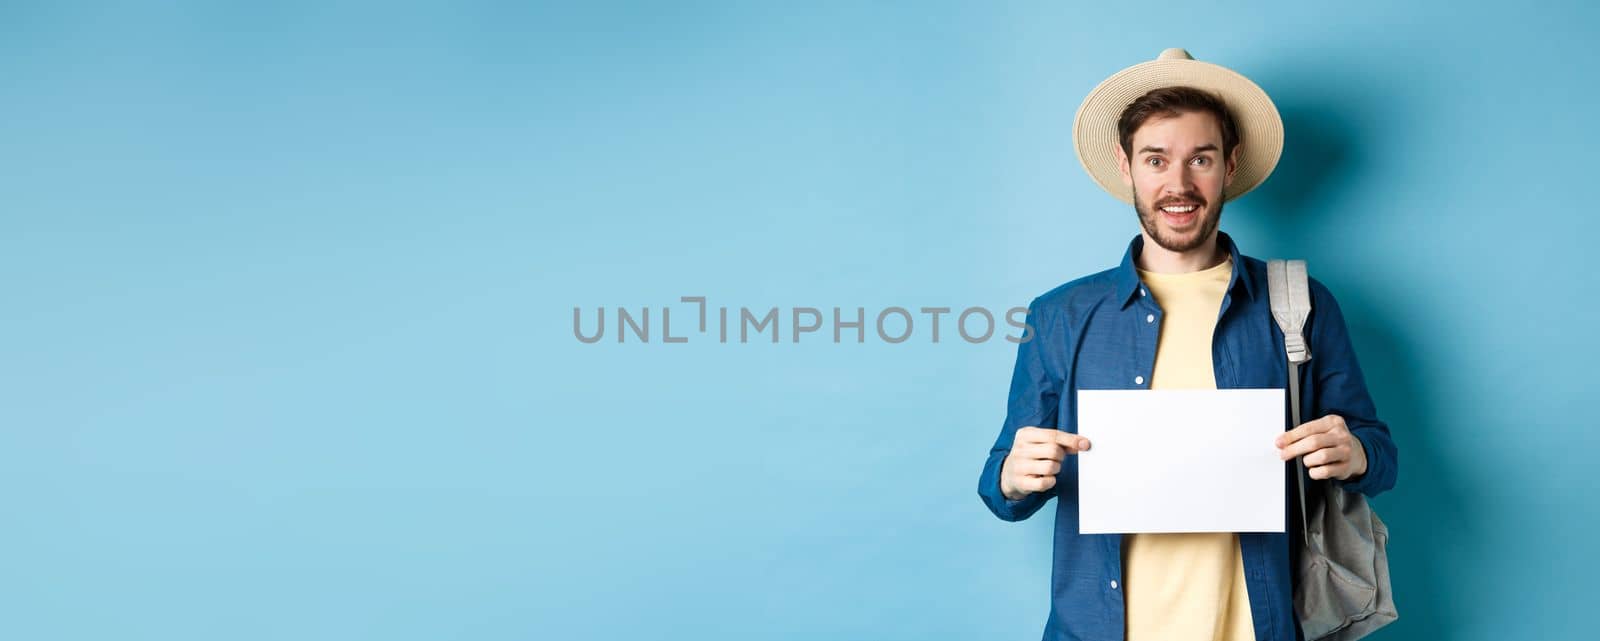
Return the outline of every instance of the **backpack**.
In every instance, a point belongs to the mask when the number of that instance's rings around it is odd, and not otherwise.
[[[1306,471],[1302,460],[1296,467],[1304,540],[1298,565],[1299,575],[1294,590],[1294,607],[1306,640],[1355,641],[1398,618],[1391,589],[1386,548],[1389,530],[1360,493],[1346,491],[1331,482],[1321,483],[1321,501],[1307,512]],[[1288,363],[1290,401],[1293,425],[1300,425],[1299,366],[1313,357],[1301,331],[1311,311],[1308,279],[1304,260],[1269,260],[1267,268],[1271,311],[1285,338],[1285,351]]]

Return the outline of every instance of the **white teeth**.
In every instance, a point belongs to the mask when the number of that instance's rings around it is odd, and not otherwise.
[[[1172,207],[1163,207],[1162,210],[1166,212],[1176,214],[1193,212],[1196,208],[1196,206],[1190,206]]]

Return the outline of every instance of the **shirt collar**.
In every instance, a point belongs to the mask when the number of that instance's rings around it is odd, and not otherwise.
[[[1117,270],[1115,280],[1117,301],[1124,307],[1137,296],[1142,283],[1138,275],[1135,259],[1139,256],[1143,246],[1143,234],[1133,238]],[[1242,287],[1247,297],[1254,299],[1254,284],[1244,261],[1235,243],[1228,234],[1218,231],[1217,241],[1231,256],[1234,266],[1227,291],[1232,291],[1237,287]]]

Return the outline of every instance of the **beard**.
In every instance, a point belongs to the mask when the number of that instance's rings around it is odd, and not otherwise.
[[[1137,193],[1133,194],[1135,211],[1145,232],[1157,245],[1169,251],[1179,253],[1191,251],[1202,246],[1218,227],[1225,200],[1220,195],[1214,211],[1209,208],[1207,202],[1197,192],[1189,192],[1184,194],[1160,199],[1154,204],[1147,206],[1141,202]],[[1197,203],[1197,212],[1200,216],[1195,226],[1189,232],[1175,232],[1163,229],[1159,209],[1164,206],[1181,203]]]

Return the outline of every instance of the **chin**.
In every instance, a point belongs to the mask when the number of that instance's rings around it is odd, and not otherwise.
[[[1135,197],[1134,210],[1144,230],[1158,245],[1170,251],[1185,252],[1197,249],[1216,231],[1223,209],[1223,201],[1220,194],[1216,194],[1204,210],[1198,211],[1194,221],[1180,230],[1169,225],[1161,211],[1145,205],[1143,198]]]
[[[1215,228],[1207,223],[1200,223],[1178,230],[1160,223],[1157,228],[1158,233],[1154,239],[1158,245],[1171,251],[1189,251],[1199,248],[1204,242],[1208,231]]]

